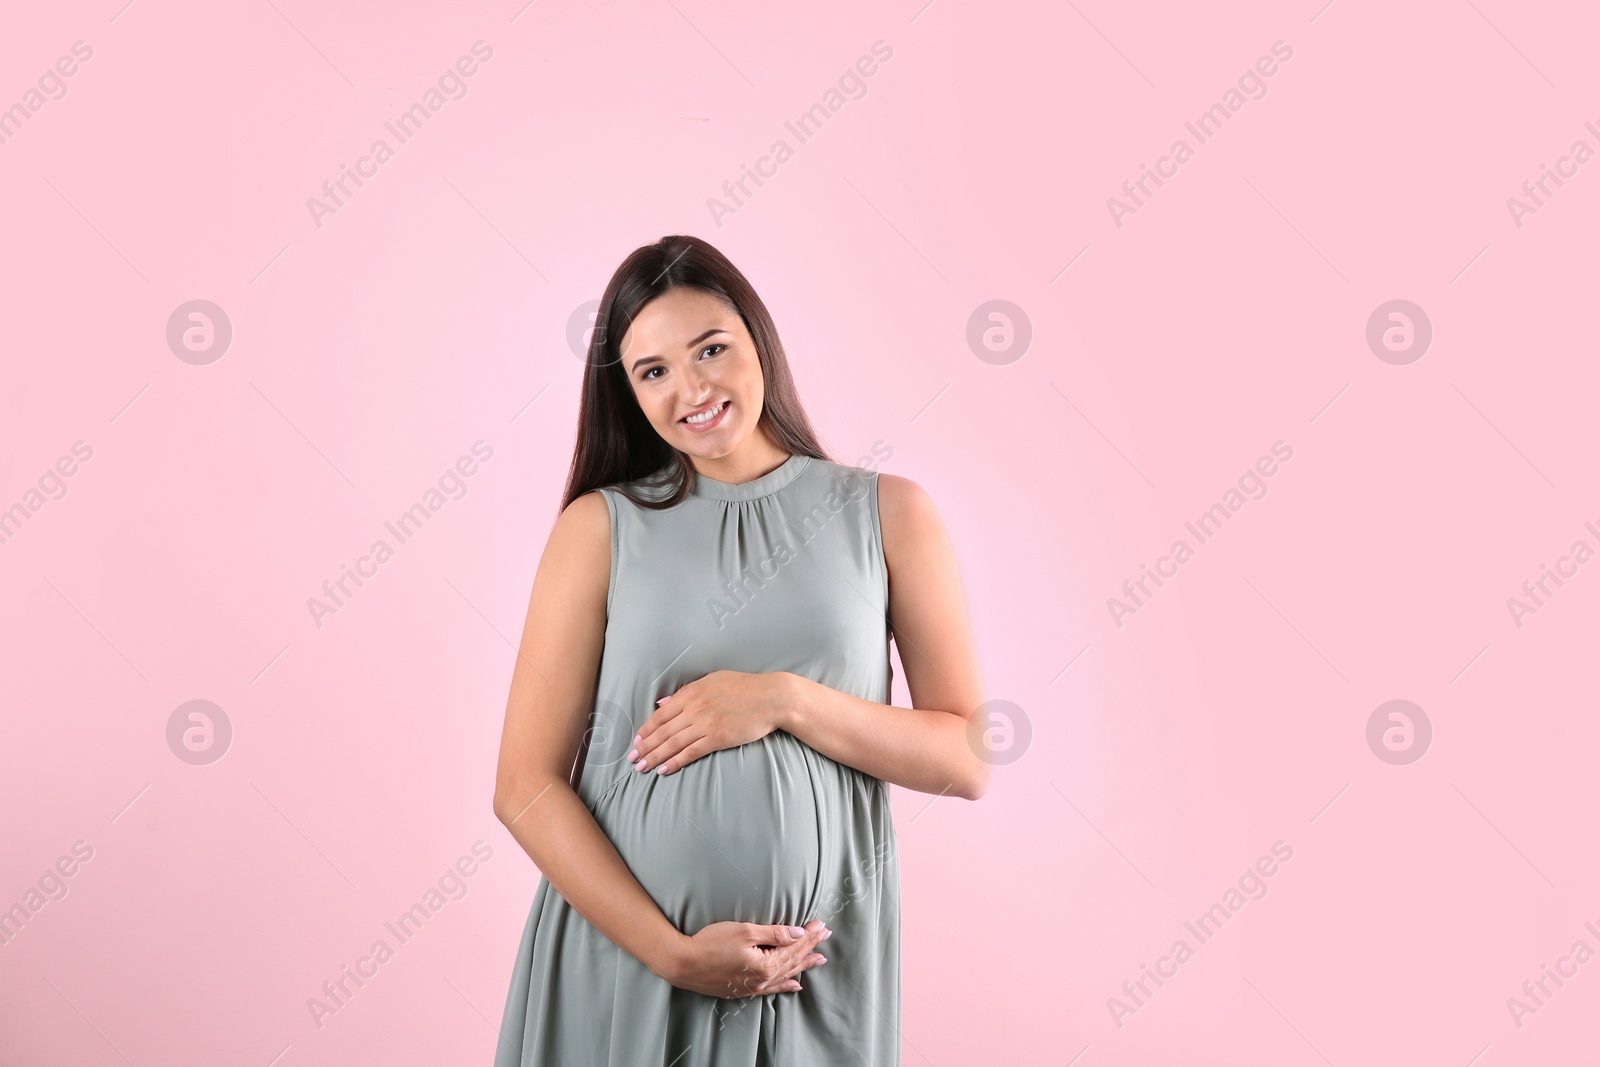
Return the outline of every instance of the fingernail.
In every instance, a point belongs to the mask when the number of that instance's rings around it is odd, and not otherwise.
[[[819,965],[828,962],[826,956],[822,957],[819,957],[819,962],[818,960]]]
[[[636,746],[641,743],[642,739],[641,735],[636,734],[632,740],[632,744]]]
[[[824,941],[831,937],[832,930],[825,930],[825,931],[819,941]]]
[[[641,757],[635,766],[636,770],[640,771],[644,770],[647,761]]]
[[[667,701],[671,696],[658,699],[657,704],[658,705]]]
[[[628,761],[632,762],[638,759],[638,753],[637,748],[633,748],[627,756]]]
[[[665,764],[664,764],[656,768],[656,774],[662,774],[666,773],[667,768]]]
[[[791,937],[803,937],[805,933],[804,927],[792,926],[788,927]]]

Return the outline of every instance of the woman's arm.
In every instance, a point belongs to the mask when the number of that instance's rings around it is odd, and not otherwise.
[[[635,770],[670,774],[708,753],[748,743],[782,728],[830,758],[891,783],[918,791],[978,799],[986,790],[990,768],[983,733],[988,724],[975,712],[982,699],[977,664],[953,552],[932,501],[916,483],[896,476],[879,475],[879,510],[890,589],[889,617],[914,707],[904,708],[860,699],[790,672],[754,673],[719,670],[679,688],[645,722],[628,759],[637,761]]]
[[[612,941],[661,975],[682,937],[640,885],[568,781],[588,719],[603,644],[610,569],[610,517],[604,500],[599,492],[586,494],[567,507],[554,525],[535,578],[508,699],[495,786],[494,812],[558,892],[587,920]]]
[[[984,720],[974,713],[983,701],[978,665],[954,553],[932,499],[918,484],[900,476],[878,474],[879,514],[889,578],[889,617],[913,708],[875,704],[798,676],[789,676],[790,698],[778,705],[776,725],[838,762],[905,788],[977,800],[987,789],[990,766],[983,743]]]
[[[830,934],[819,919],[800,927],[727,921],[713,923],[690,935],[675,928],[637,880],[568,780],[595,696],[595,682],[603,649],[610,570],[610,515],[600,493],[587,493],[566,508],[555,524],[536,575],[508,699],[493,803],[495,813],[561,896],[606,937],[674,986],[718,997],[762,995],[801,989],[797,975],[826,961],[813,949]]]

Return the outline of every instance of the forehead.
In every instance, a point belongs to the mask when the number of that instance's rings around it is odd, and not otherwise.
[[[742,321],[739,315],[719,298],[703,290],[679,287],[671,290],[651,300],[639,311],[629,326],[623,338],[625,346],[635,343],[648,344],[653,352],[659,346],[684,343],[713,326],[719,326],[734,332],[742,332]]]

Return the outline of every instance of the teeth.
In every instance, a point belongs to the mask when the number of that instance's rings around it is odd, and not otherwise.
[[[716,417],[725,407],[727,402],[722,402],[721,404],[700,415],[688,417],[684,421],[693,424],[702,424]]]

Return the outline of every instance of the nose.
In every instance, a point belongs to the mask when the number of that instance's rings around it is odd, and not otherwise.
[[[707,372],[700,369],[699,361],[692,361],[682,376],[684,399],[691,406],[702,403],[709,398],[711,382]]]

